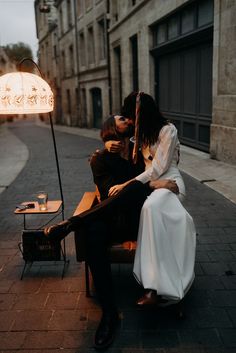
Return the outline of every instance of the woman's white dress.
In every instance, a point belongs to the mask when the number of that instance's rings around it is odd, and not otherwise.
[[[177,134],[177,130],[173,124],[168,124],[162,128],[157,143],[149,148],[143,149],[143,153],[146,164],[146,170],[135,179],[145,183],[152,180],[161,179],[175,179],[179,189],[179,196],[166,189],[158,189],[152,192],[143,205],[141,213],[135,258],[133,271],[136,278],[145,288],[157,290],[157,294],[176,301],[182,299],[192,284],[194,277],[194,271],[196,240],[196,233],[194,223],[192,218],[184,207],[181,202],[185,194],[185,188],[183,180],[178,168],[179,152],[180,145]],[[152,161],[149,160],[152,155]]]

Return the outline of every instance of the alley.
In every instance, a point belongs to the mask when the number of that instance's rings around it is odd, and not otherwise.
[[[0,352],[86,353],[93,352],[92,343],[93,335],[100,317],[100,310],[94,298],[85,298],[84,265],[76,262],[73,234],[66,239],[67,256],[71,260],[64,279],[61,280],[62,262],[36,262],[26,272],[24,279],[20,282],[20,277],[24,263],[17,246],[21,238],[22,218],[13,214],[16,205],[26,200],[33,200],[38,190],[46,190],[51,200],[60,198],[50,130],[35,125],[33,121],[15,122],[8,127],[29,149],[29,158],[25,167],[14,181],[0,196]],[[121,324],[115,342],[108,352],[119,353],[142,353],[146,352],[175,353],[236,353],[236,205],[190,176],[184,174],[187,190],[186,207],[194,219],[197,229],[196,279],[191,290],[184,300],[185,319],[181,321],[177,318],[173,309],[139,310],[135,307],[135,301],[141,292],[132,275],[131,265],[113,266],[118,305],[121,312]],[[70,216],[85,191],[93,190],[93,183],[88,160],[94,150],[102,147],[102,143],[95,139],[57,131],[56,134],[65,202],[65,216]],[[31,216],[29,221],[39,226],[46,220],[42,217]]]

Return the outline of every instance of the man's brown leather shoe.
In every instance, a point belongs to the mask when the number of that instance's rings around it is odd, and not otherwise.
[[[167,299],[164,299],[162,296],[158,295],[157,295],[156,291],[152,290],[148,290],[144,295],[144,296],[137,300],[136,304],[140,307],[151,306],[165,307],[173,304],[177,302],[175,301],[171,301]]]
[[[103,313],[102,317],[96,332],[95,334],[94,347],[97,350],[104,350],[108,348],[112,343],[115,337],[115,334],[119,319],[118,313],[116,311],[114,312],[107,312]]]
[[[63,239],[72,231],[71,222],[70,222],[66,220],[57,224],[47,227],[44,228],[44,235],[51,241],[60,241]]]
[[[152,290],[149,290],[140,298],[136,301],[136,303],[139,307],[151,305],[157,305],[159,301],[159,295],[158,297],[156,291]]]

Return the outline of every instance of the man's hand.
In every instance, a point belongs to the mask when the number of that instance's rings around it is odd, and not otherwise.
[[[124,143],[123,141],[109,140],[111,141],[106,141],[105,144],[105,148],[110,152],[114,153],[118,153],[122,151],[124,147]]]
[[[165,188],[171,191],[176,194],[179,194],[179,190],[178,185],[177,185],[175,180],[169,179],[158,179],[160,180],[151,181],[149,184],[150,188],[153,189]]]

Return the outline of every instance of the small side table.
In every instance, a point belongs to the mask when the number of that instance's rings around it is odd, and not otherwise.
[[[21,279],[23,279],[24,274],[27,264],[31,264],[35,261],[61,261],[61,256],[64,263],[62,275],[62,279],[64,277],[66,265],[70,264],[68,259],[67,261],[66,255],[65,238],[63,241],[63,248],[60,242],[51,243],[44,234],[42,227],[35,229],[36,228],[31,229],[27,228],[27,215],[47,215],[51,214],[53,215],[58,214],[59,216],[62,212],[61,208],[62,204],[62,200],[57,200],[53,201],[47,201],[47,210],[41,211],[39,208],[38,202],[30,201],[21,203],[22,205],[26,205],[30,203],[34,204],[34,208],[29,208],[24,210],[16,209],[13,214],[19,215],[23,215],[23,221],[22,242],[19,243],[19,248],[23,256],[25,263],[21,276]],[[52,219],[56,217],[54,216]],[[51,221],[50,219],[48,223]]]

